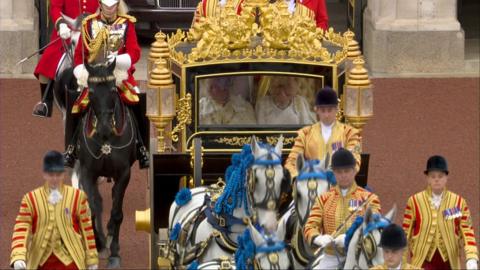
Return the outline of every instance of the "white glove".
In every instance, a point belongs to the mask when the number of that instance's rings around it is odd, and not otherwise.
[[[85,64],[80,64],[74,68],[73,73],[77,81],[78,86],[83,89],[84,88],[88,86],[88,77],[89,75],[87,70],[84,65]]]
[[[69,27],[68,27],[66,23],[60,23],[59,26],[58,33],[61,38],[65,40],[71,37],[71,31]]]
[[[96,264],[92,265],[90,265],[88,266],[88,270],[97,270],[98,269],[98,265]]]
[[[125,53],[116,56],[116,68],[120,69],[121,70],[128,70],[131,66],[131,58],[129,54]]]
[[[340,235],[336,237],[334,241],[336,246],[342,248],[344,247],[345,243],[345,239],[346,235],[344,234],[340,234]]]
[[[466,265],[466,269],[469,270],[477,270],[478,268],[478,264],[477,260],[473,259],[469,259],[468,261],[467,259]]]
[[[334,241],[333,237],[332,236],[328,234],[323,234],[325,235],[320,235],[315,238],[314,240],[314,244],[320,247],[325,247],[329,244]]]
[[[25,261],[21,260],[16,260],[13,265],[15,270],[24,269],[26,269],[26,265]]]

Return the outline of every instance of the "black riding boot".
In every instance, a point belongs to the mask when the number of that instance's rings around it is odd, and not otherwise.
[[[78,139],[78,134],[80,130],[80,125],[78,125],[77,121],[73,123],[73,128],[72,126],[73,133],[69,141],[69,143],[66,147],[66,150],[63,155],[64,157],[64,166],[68,167],[73,168],[76,160],[77,159],[75,145]]]
[[[149,152],[144,143],[144,142],[148,140],[149,133],[148,130],[148,126],[145,122],[145,114],[141,110],[140,106],[138,104],[130,107],[134,114],[134,119],[137,135],[137,139],[136,143],[137,149],[137,160],[139,161],[139,165],[140,169],[144,169],[149,167],[150,160],[149,156]]]
[[[34,107],[32,115],[36,116],[43,117],[51,117],[52,113],[53,97],[53,81],[51,80],[46,84],[40,84],[41,94],[41,101],[37,103]]]

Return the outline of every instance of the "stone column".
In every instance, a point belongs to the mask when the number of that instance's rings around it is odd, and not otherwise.
[[[457,18],[456,0],[369,0],[364,15],[364,54],[371,71],[379,73],[395,74],[400,73],[430,73],[461,72],[464,68],[464,33]]]
[[[0,58],[2,63],[0,66],[0,75],[7,76],[13,76],[23,74],[33,73],[38,57],[33,57],[21,65],[15,66],[17,62],[31,53],[38,49],[38,16],[34,5],[34,1],[30,0],[0,0],[0,29]]]

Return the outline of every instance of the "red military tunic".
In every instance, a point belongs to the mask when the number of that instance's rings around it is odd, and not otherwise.
[[[100,14],[93,14],[85,19],[82,24],[82,39],[76,47],[74,59],[75,67],[83,63],[83,59],[87,62],[92,63],[105,61],[105,58],[109,55],[103,55],[103,48],[94,59],[89,59],[94,52],[90,51],[88,47],[92,46],[93,41],[102,30],[102,28],[107,28],[110,36],[116,35],[120,41],[119,47],[105,53],[114,53],[118,55],[127,53],[131,59],[131,65],[127,72],[129,77],[123,81],[123,85],[119,89],[122,100],[128,104],[133,104],[137,103],[139,99],[134,89],[137,83],[133,75],[135,68],[134,64],[140,59],[141,49],[138,43],[134,24],[136,20],[134,17],[123,14],[119,14],[114,22],[106,23]],[[72,113],[77,113],[87,106],[88,102],[88,91],[84,91],[72,109]]]
[[[99,6],[99,0],[50,0],[50,17],[52,22],[54,22],[56,29],[52,33],[50,39],[52,41],[58,38],[59,36],[56,30],[62,14],[74,19],[83,13],[95,13]],[[48,47],[45,50],[33,74],[38,78],[40,74],[50,79],[54,79],[54,78],[58,64],[64,52],[61,40],[58,40]],[[79,5],[81,1],[81,7]]]
[[[313,14],[308,16],[313,17],[316,22],[317,27],[324,29],[322,30],[327,30],[328,26],[328,19],[327,10],[325,2],[325,0],[296,0],[296,3],[303,6],[308,8]],[[302,9],[297,6],[297,9]]]

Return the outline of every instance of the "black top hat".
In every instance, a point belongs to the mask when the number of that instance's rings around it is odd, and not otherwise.
[[[383,231],[381,234],[380,246],[384,248],[386,248],[396,250],[404,248],[407,246],[407,242],[404,230],[398,225],[393,223],[383,229]]]
[[[336,93],[333,89],[329,87],[325,87],[318,91],[316,97],[316,106],[337,106],[338,104],[338,98]]]
[[[355,167],[356,163],[356,161],[352,153],[344,148],[341,148],[335,152],[332,157],[332,169],[347,168],[351,168]]]
[[[60,152],[56,151],[50,151],[45,154],[43,162],[43,170],[46,172],[63,172],[64,170],[64,161],[63,156]]]
[[[449,170],[448,172],[448,167],[446,159],[443,157],[438,155],[434,155],[429,158],[427,162],[426,169],[424,172],[426,174],[431,171],[440,171],[445,172],[448,176]]]

